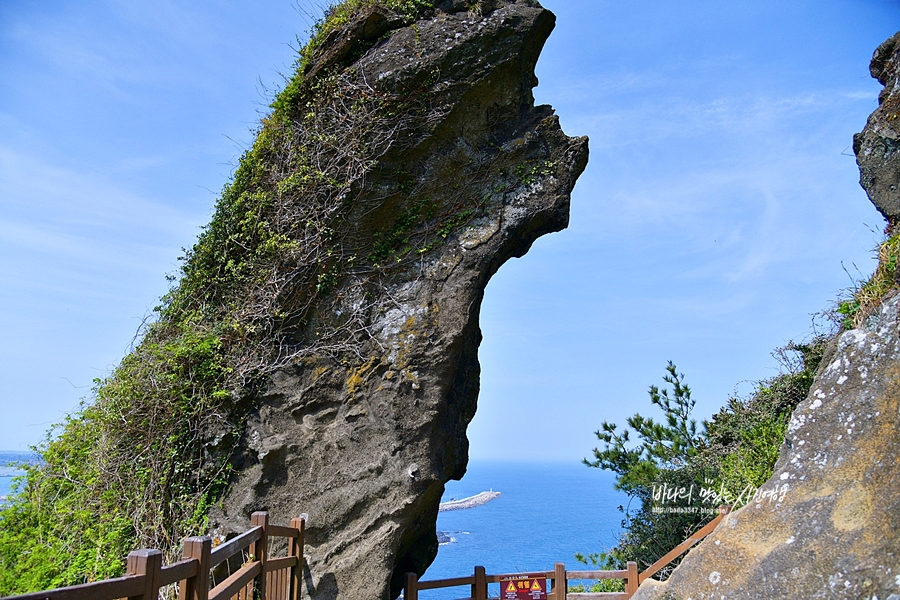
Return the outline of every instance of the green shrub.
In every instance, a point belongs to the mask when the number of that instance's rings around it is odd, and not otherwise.
[[[711,512],[721,500],[737,508],[750,500],[755,490],[768,480],[773,471],[792,411],[808,393],[828,340],[818,336],[808,344],[790,344],[779,351],[787,372],[760,383],[748,398],[734,398],[699,429],[691,414],[695,404],[684,378],[670,361],[664,381],[672,386],[671,391],[650,386],[651,404],[662,411],[663,419],[659,421],[636,414],[627,420],[627,427],[621,430],[616,424],[604,422],[596,434],[604,446],[593,450],[593,459],[583,461],[589,466],[616,472],[616,488],[626,492],[631,499],[627,507],[618,507],[624,513],[623,530],[616,546],[603,553],[575,556],[578,561],[604,569],[623,569],[628,561],[635,561],[643,571],[711,519]],[[674,504],[653,495],[663,487],[690,490],[693,504],[708,511],[669,511]],[[664,580],[681,559],[677,559],[656,576]],[[715,492],[708,495],[706,508],[702,506],[700,490]],[[600,592],[612,584],[599,581]]]
[[[837,320],[843,329],[851,329],[859,327],[867,316],[880,304],[881,300],[888,292],[896,287],[898,278],[897,266],[900,259],[900,231],[889,237],[878,246],[878,265],[872,276],[864,283],[855,287],[852,291],[851,297],[838,301],[834,310]]]

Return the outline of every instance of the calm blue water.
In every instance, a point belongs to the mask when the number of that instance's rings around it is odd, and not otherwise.
[[[461,482],[448,482],[443,500],[458,499],[492,489],[503,494],[482,507],[439,513],[438,530],[447,533],[455,541],[440,546],[437,558],[422,579],[427,580],[470,575],[476,565],[483,565],[489,573],[499,573],[552,570],[554,562],[563,562],[568,569],[577,568],[574,554],[604,551],[614,544],[619,534],[622,516],[616,509],[628,499],[623,493],[613,491],[613,474],[574,463],[531,464],[527,463],[470,462],[468,472]],[[423,600],[443,600],[467,596],[466,587],[419,592]],[[491,586],[491,596],[499,595],[498,586]]]
[[[29,462],[36,460],[36,456],[30,452],[0,451],[0,502],[9,494],[13,477],[23,474],[20,470],[11,463]]]

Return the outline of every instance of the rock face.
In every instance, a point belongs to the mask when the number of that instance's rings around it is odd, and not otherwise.
[[[859,181],[873,203],[893,227],[900,217],[900,120],[900,36],[899,32],[880,45],[875,52],[870,65],[870,72],[884,87],[879,97],[879,107],[871,114],[863,131],[854,137],[854,148],[861,175]]]
[[[897,470],[900,454],[900,297],[895,291],[859,329],[843,332],[824,359],[807,399],[794,411],[773,477],[763,487],[759,502],[752,502],[727,516],[713,533],[692,551],[664,584],[644,582],[634,599],[775,598],[857,598],[897,600],[900,596],[900,478]],[[863,184],[874,204],[893,225],[900,214],[900,195],[894,186],[900,177],[900,131],[894,123],[900,104],[898,81],[900,33],[878,47],[871,65],[872,74],[886,86],[880,97],[880,105],[854,140]]]
[[[464,2],[440,2],[432,17],[406,27],[386,8],[368,9],[326,40],[318,57],[306,70],[309,77],[338,63],[348,76],[372,93],[425,94],[436,107],[417,129],[396,133],[404,138],[370,165],[360,205],[378,208],[353,216],[362,230],[374,221],[403,223],[402,216],[421,204],[458,207],[458,217],[408,267],[388,276],[367,301],[367,341],[353,352],[325,354],[277,369],[256,399],[231,487],[211,517],[216,534],[224,536],[247,527],[252,510],[268,510],[276,524],[306,512],[308,572],[304,592],[313,598],[396,598],[406,571],[424,572],[438,551],[435,524],[444,484],[465,474],[468,449],[466,429],[475,412],[479,383],[479,308],[487,281],[507,259],[523,255],[537,237],[567,226],[570,192],[587,162],[587,138],[567,138],[549,106],[533,106],[534,66],[555,17],[532,0],[487,3],[480,11],[467,10]],[[338,313],[356,302],[339,286],[334,293]]]
[[[665,583],[644,582],[634,599],[789,598],[897,598],[900,593],[900,483],[896,466],[900,460],[900,323],[900,296],[893,296],[858,330],[844,331],[815,380],[810,396],[796,408],[773,476],[761,489],[769,495],[728,515],[716,530],[686,557]]]

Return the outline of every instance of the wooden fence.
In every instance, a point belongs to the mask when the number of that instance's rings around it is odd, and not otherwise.
[[[125,576],[113,579],[11,597],[7,600],[158,600],[162,588],[174,585],[178,600],[300,600],[304,560],[303,554],[305,522],[302,518],[294,518],[289,527],[268,524],[268,512],[254,512],[251,518],[251,529],[213,549],[210,536],[185,538],[182,560],[165,566],[160,550],[137,550],[128,555]],[[403,600],[418,600],[418,591],[459,586],[470,586],[471,596],[459,600],[488,600],[488,584],[516,577],[544,578],[553,585],[547,594],[548,600],[627,600],[635,593],[639,585],[712,532],[731,507],[720,507],[719,515],[640,574],[636,563],[629,562],[625,570],[589,570],[567,571],[563,563],[556,563],[553,571],[488,575],[483,567],[477,565],[472,576],[419,582],[416,573],[407,573]],[[625,592],[568,592],[567,587],[569,580],[625,579]],[[223,563],[241,563],[232,573],[210,589],[211,571]],[[287,555],[275,558],[269,557],[269,540],[277,537],[287,538]]]
[[[128,555],[125,576],[113,579],[11,597],[7,600],[147,600],[158,600],[161,588],[175,585],[178,600],[299,600],[300,596],[304,560],[303,553],[305,521],[300,518],[293,519],[289,527],[270,525],[267,512],[254,512],[251,518],[251,528],[239,536],[213,548],[211,538],[207,536],[185,538],[182,560],[165,566],[160,550],[137,550]],[[210,590],[211,570],[227,561],[238,562],[241,566]],[[287,555],[275,558],[268,557],[269,540],[277,537],[287,538]]]
[[[637,590],[638,586],[712,532],[731,509],[731,507],[719,507],[719,514],[707,524],[645,570],[639,573],[636,562],[628,562],[626,570],[589,570],[567,571],[563,563],[556,563],[553,571],[524,573],[486,574],[484,567],[476,566],[472,576],[436,580],[420,581],[415,573],[407,573],[404,591],[404,600],[418,600],[418,591],[461,586],[470,586],[470,596],[458,600],[488,600],[488,583],[498,583],[506,579],[543,577],[552,584],[547,594],[548,600],[628,600]],[[625,579],[625,592],[568,592],[568,580],[599,580],[602,579]]]

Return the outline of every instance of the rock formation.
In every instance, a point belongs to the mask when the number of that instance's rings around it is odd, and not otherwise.
[[[900,599],[900,479],[896,466],[900,460],[900,298],[895,291],[858,329],[842,332],[823,361],[808,398],[796,408],[772,478],[762,487],[764,495],[726,517],[716,530],[687,556],[664,584],[646,581],[635,596],[635,600],[730,598],[754,599],[835,598]],[[877,48],[870,71],[885,87],[878,107],[854,142],[863,185],[872,201],[893,226],[900,215],[900,193],[896,188],[900,173],[900,126],[894,124],[900,110],[900,33]]]
[[[860,170],[860,183],[875,206],[893,226],[900,216],[900,123],[897,119],[900,115],[900,32],[881,44],[875,52],[870,65],[870,72],[884,87],[879,96],[879,106],[870,116],[864,130],[854,137],[854,150]]]
[[[246,529],[251,511],[268,509],[274,522],[283,523],[302,513],[307,514],[307,591],[312,598],[387,598],[399,595],[405,571],[425,572],[439,546],[434,526],[445,481],[463,477],[467,462],[466,428],[475,413],[479,382],[479,310],[487,281],[507,259],[522,256],[537,237],[567,226],[570,192],[587,162],[587,139],[566,137],[549,106],[533,106],[534,66],[555,17],[532,0],[488,2],[438,2],[430,17],[407,26],[387,8],[366,8],[326,38],[306,68],[306,81],[335,70],[367,94],[413,99],[402,110],[416,111],[415,126],[397,127],[353,193],[358,195],[351,221],[355,230],[384,243],[369,254],[384,262],[395,261],[403,267],[387,272],[376,287],[351,287],[351,277],[339,278],[330,294],[333,313],[318,316],[323,324],[356,310],[366,330],[352,347],[300,358],[275,370],[254,400],[229,490],[210,518],[218,537]],[[444,226],[434,225],[428,242],[411,251],[403,247],[412,217],[432,210],[445,215]],[[424,110],[412,101],[428,98]]]

